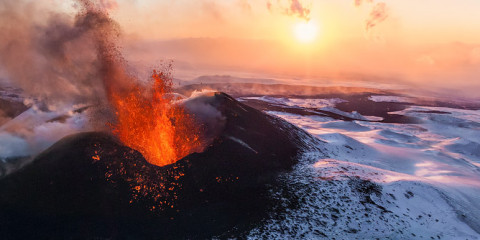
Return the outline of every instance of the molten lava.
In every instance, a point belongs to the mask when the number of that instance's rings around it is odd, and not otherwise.
[[[154,86],[146,87],[137,85],[125,91],[111,93],[110,100],[114,108],[116,116],[116,122],[112,124],[113,131],[125,145],[138,151],[152,164],[160,166],[171,164],[193,152],[201,150],[202,145],[199,138],[198,129],[194,123],[193,118],[187,113],[183,107],[172,103],[172,99],[168,97],[172,90],[172,77],[168,74],[154,71],[151,77]]]

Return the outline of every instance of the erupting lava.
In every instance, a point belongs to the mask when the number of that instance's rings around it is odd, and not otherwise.
[[[125,145],[139,151],[152,164],[160,166],[171,164],[193,152],[201,150],[202,145],[198,133],[198,128],[194,123],[193,118],[187,113],[183,107],[173,103],[169,95],[172,91],[172,78],[170,74],[162,72],[153,71],[151,78],[154,85],[150,88],[137,85],[123,93],[116,92],[111,93],[110,100],[114,108],[116,116],[116,122],[112,124],[113,131]]]

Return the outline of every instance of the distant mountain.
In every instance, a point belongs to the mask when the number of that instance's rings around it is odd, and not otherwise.
[[[207,81],[204,83],[196,83],[180,87],[176,89],[176,92],[188,96],[194,91],[211,90],[225,92],[235,97],[246,96],[281,96],[285,97],[292,96],[300,96],[304,98],[309,97],[322,97],[333,94],[358,94],[362,93],[381,94],[387,94],[392,92],[371,88],[334,86],[328,87],[324,87],[301,85],[275,84],[276,83],[268,84],[232,81],[216,82],[218,80],[233,79],[230,77],[214,77],[215,81]],[[213,79],[209,77],[201,77],[200,79]],[[194,81],[200,81],[198,79]]]

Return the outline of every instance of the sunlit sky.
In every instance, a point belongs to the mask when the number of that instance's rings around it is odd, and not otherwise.
[[[267,1],[263,0],[177,0],[173,1],[169,0],[158,1],[150,0],[135,1],[129,0],[119,0],[118,8],[113,11],[113,15],[121,22],[127,32],[148,38],[218,37],[264,39],[286,39],[290,37],[291,25],[300,20],[298,17],[285,15],[280,7],[288,7],[288,1],[281,2],[278,8],[271,11],[267,8]],[[389,12],[389,19],[382,25],[387,25],[390,30],[383,34],[387,34],[393,31],[406,40],[425,42],[444,42],[455,41],[480,42],[480,1],[474,0],[453,1],[449,0],[391,0],[386,2]],[[312,11],[310,15],[313,21],[322,26],[324,38],[338,39],[356,37],[363,37],[363,26],[372,5],[366,2],[361,7],[356,7],[353,0],[311,0],[301,2]],[[273,0],[271,4],[278,5]]]
[[[309,11],[309,22],[291,10],[291,0],[141,0],[118,0],[116,6],[110,9],[110,15],[119,22],[133,62],[145,64],[160,59],[174,59],[179,73],[189,70],[201,72],[209,68],[214,73],[223,70],[233,70],[290,76],[317,81],[327,78],[339,78],[345,76],[374,79],[385,82],[405,82],[420,86],[434,86],[448,90],[459,87],[480,90],[480,0],[387,0],[383,1],[371,0],[298,0],[302,7]],[[375,23],[375,27],[365,30],[366,23],[371,17],[371,13],[377,4],[385,4],[385,18]],[[309,24],[307,28],[301,24]]]

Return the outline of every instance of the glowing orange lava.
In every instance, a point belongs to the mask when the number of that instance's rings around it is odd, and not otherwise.
[[[196,127],[191,116],[187,113],[183,107],[173,104],[171,99],[167,95],[172,92],[172,77],[168,74],[154,71],[150,78],[153,82],[153,86],[145,87],[138,85],[121,94],[118,92],[111,93],[110,99],[115,111],[116,117],[116,122],[112,124],[113,131],[125,145],[138,151],[152,164],[160,166],[171,164],[191,153],[200,150],[201,146]]]

